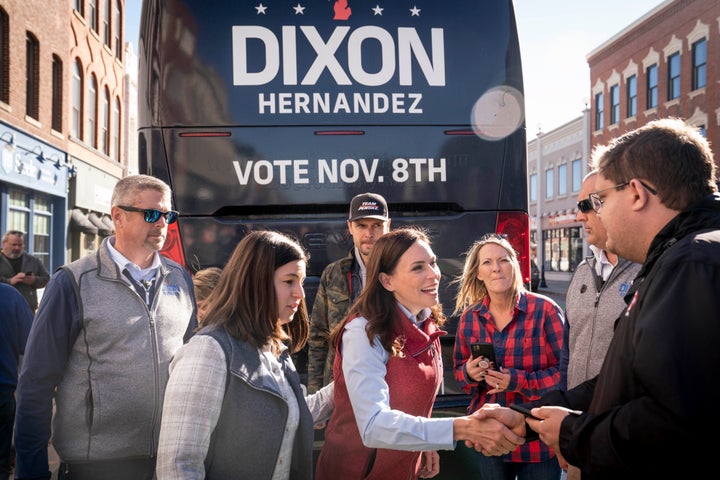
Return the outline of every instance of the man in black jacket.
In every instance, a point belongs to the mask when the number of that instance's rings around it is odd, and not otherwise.
[[[599,375],[566,392],[550,392],[542,397],[531,412],[542,420],[527,419],[527,424],[568,463],[581,468],[583,480],[608,479],[666,478],[668,472],[690,464],[704,474],[716,471],[716,433],[720,426],[720,417],[716,412],[716,377],[710,373],[720,365],[720,203],[714,159],[706,139],[696,129],[677,119],[659,119],[617,138],[606,147],[593,152],[592,164],[600,171],[590,199],[608,233],[607,247],[624,258],[644,264],[625,298],[627,307],[616,321],[614,334]]]
[[[38,305],[37,289],[44,288],[49,281],[50,275],[40,259],[30,254],[25,251],[25,234],[17,230],[9,230],[2,236],[2,248],[0,254],[0,283],[6,283],[16,288],[23,295],[34,314]]]

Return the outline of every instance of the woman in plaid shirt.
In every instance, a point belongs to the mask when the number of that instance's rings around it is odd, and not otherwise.
[[[505,406],[524,403],[539,398],[543,393],[558,388],[561,376],[559,361],[563,344],[564,316],[562,309],[551,299],[525,289],[516,253],[507,239],[495,234],[489,234],[474,243],[468,251],[463,273],[458,280],[459,288],[456,303],[456,313],[462,312],[457,329],[454,351],[454,376],[465,391],[474,395],[468,410],[472,413],[488,402]],[[501,457],[478,456],[484,480],[503,480],[517,476],[518,480],[542,480],[559,479],[561,471],[554,452],[538,440],[534,440]],[[488,366],[484,359],[471,357],[471,343],[487,342],[492,344],[497,364]]]

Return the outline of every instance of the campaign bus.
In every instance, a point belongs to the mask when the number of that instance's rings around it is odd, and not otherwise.
[[[442,273],[441,299],[449,318],[443,345],[445,380],[434,409],[437,414],[454,409],[462,414],[469,400],[453,380],[451,355],[457,318],[451,317],[456,287],[450,283],[461,273],[465,253],[473,241],[489,231],[506,235],[518,252],[525,282],[530,282],[526,147],[522,69],[512,0],[417,0],[329,1],[143,0],[139,46],[139,171],[165,180],[173,189],[173,208],[180,212],[179,220],[171,225],[163,253],[194,271],[211,266],[222,267],[241,238],[251,230],[272,229],[294,236],[311,254],[305,285],[307,306],[311,309],[321,273],[327,264],[348,254],[352,244],[346,225],[350,200],[358,193],[375,192],[386,197],[393,226],[418,225],[429,231]]]

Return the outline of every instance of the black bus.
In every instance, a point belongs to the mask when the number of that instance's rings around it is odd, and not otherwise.
[[[373,191],[387,198],[393,227],[412,224],[427,228],[443,275],[441,300],[449,316],[456,294],[450,283],[461,271],[465,252],[473,241],[489,231],[506,234],[519,254],[526,284],[530,278],[526,145],[522,68],[512,0],[317,1],[143,0],[139,48],[139,171],[165,180],[173,189],[173,208],[180,211],[179,221],[171,226],[163,253],[194,270],[224,264],[240,239],[251,230],[274,229],[298,238],[311,255],[305,287],[310,309],[321,273],[326,264],[347,254],[352,244],[345,223],[351,198],[358,193]],[[450,317],[444,342],[445,381],[434,409],[436,415],[464,413],[469,397],[459,390],[452,376],[452,351],[456,318]]]

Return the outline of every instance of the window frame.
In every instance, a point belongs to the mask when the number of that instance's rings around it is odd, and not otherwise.
[[[529,183],[529,203],[536,203],[538,200],[537,183],[538,185],[538,177],[537,173],[530,174]]]
[[[595,102],[595,130],[602,130],[604,127],[604,92],[600,92],[595,95],[594,104]]]
[[[73,66],[72,91],[72,115],[71,136],[77,139],[83,139],[83,126],[84,112],[83,108],[84,90],[84,82],[80,60],[76,59]]]
[[[89,137],[88,142],[92,147],[97,149],[98,145],[97,136],[98,103],[97,93],[98,85],[97,80],[94,74],[92,73],[88,87],[88,101],[87,105],[88,111],[88,129]]]
[[[582,159],[578,158],[571,162],[572,178],[572,192],[575,193],[579,191],[581,187],[583,175],[582,170]]]
[[[554,168],[549,168],[545,170],[545,199],[548,200],[554,198],[554,189],[555,191],[554,185],[555,173]]]
[[[627,96],[627,109],[626,118],[630,118],[637,115],[637,75],[632,75],[627,78],[626,82]]]
[[[39,55],[40,47],[38,38],[31,32],[27,30],[26,35],[26,100],[25,104],[26,110],[25,112],[27,116],[39,121],[39,105],[40,83],[40,77],[39,73],[40,67],[40,59]]]
[[[97,0],[88,0],[88,17],[89,25],[90,29],[96,33],[98,33],[99,23],[97,3]]]
[[[51,119],[51,128],[58,132],[62,132],[63,126],[63,79],[64,81],[63,64],[62,60],[58,55],[54,54],[52,56],[52,96]]]
[[[619,84],[615,84],[609,88],[610,106],[610,125],[613,125],[619,123],[620,117],[620,95]]]
[[[667,100],[670,101],[680,97],[681,89],[681,61],[680,52],[675,52],[667,57],[667,69],[668,67],[667,78],[668,82],[667,89]]]
[[[659,75],[657,62],[646,68],[646,80],[647,100],[646,105],[647,109],[657,108],[659,100]]]
[[[692,90],[703,88],[707,85],[707,38],[703,38],[693,43],[692,48],[692,59],[693,63],[692,70]],[[698,48],[702,45],[702,49]]]
[[[557,192],[558,196],[565,196],[568,194],[567,183],[567,164],[562,164],[558,165],[558,179]]]
[[[10,100],[10,66],[11,58],[9,49],[10,41],[9,37],[10,25],[10,21],[9,16],[5,10],[0,6],[0,101],[9,104]]]
[[[104,154],[109,156],[110,150],[109,140],[110,128],[110,97],[108,88],[106,86],[103,90],[103,94],[100,108],[99,133],[99,148]]]
[[[115,55],[119,60],[122,60],[123,56],[122,29],[123,18],[122,17],[122,9],[120,4],[120,0],[115,0],[114,5],[114,25],[113,32]]]
[[[110,4],[110,0],[102,0],[102,15],[103,35],[103,39],[104,43],[108,48],[112,48],[112,31],[111,27],[112,23]]]
[[[120,153],[121,133],[121,108],[120,99],[116,96],[114,103],[113,109],[112,132],[112,138],[111,143],[113,154],[112,156],[119,162],[121,161]]]

